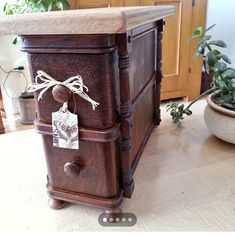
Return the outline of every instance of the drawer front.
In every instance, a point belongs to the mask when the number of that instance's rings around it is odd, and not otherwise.
[[[131,62],[129,70],[130,88],[131,99],[134,100],[140,93],[143,88],[155,75],[156,55],[155,57],[156,51],[156,30],[150,28],[145,32],[139,35],[137,33],[137,36],[133,36],[132,43],[132,50],[130,54]]]
[[[119,152],[118,148],[119,144],[118,140],[110,142],[103,143],[88,141],[80,141],[80,150],[75,150],[56,148],[52,146],[52,136],[44,135],[43,138],[44,149],[46,157],[48,170],[48,180],[50,185],[61,190],[101,197],[108,198],[113,197],[120,192],[119,180],[118,161]]]
[[[132,139],[131,158],[132,163],[138,155],[141,148],[145,141],[144,141],[147,136],[148,136],[149,132],[153,126],[154,120],[154,91],[155,87],[152,84],[153,82],[146,87],[144,91],[139,97],[133,105],[134,105],[133,112],[133,126],[131,132]]]
[[[100,129],[105,129],[113,126],[117,119],[117,100],[118,83],[114,81],[117,79],[117,74],[115,71],[116,64],[115,53],[108,53],[104,54],[95,55],[75,54],[30,54],[29,57],[33,80],[36,76],[39,69],[44,71],[57,80],[63,81],[72,76],[82,75],[84,84],[89,88],[88,95],[94,100],[101,104],[93,111],[91,104],[78,95],[71,95],[69,102],[69,110],[79,115],[79,126]],[[52,88],[45,92],[42,99],[37,102],[36,107],[37,118],[40,122],[47,123],[51,123],[51,113],[56,111],[63,105],[54,100],[52,93]]]

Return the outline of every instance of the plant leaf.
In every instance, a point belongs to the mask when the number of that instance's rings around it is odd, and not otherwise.
[[[203,41],[198,45],[197,50],[197,52],[200,54],[204,54],[205,50],[205,42]]]
[[[233,89],[232,94],[233,100],[235,103],[235,89]]]
[[[220,80],[222,79],[218,80],[218,86],[222,93],[224,94],[228,94],[229,92],[229,88],[226,83],[222,80]]]
[[[205,30],[205,34],[207,32],[215,26],[217,24],[214,24],[210,26]]]
[[[224,71],[227,67],[226,63],[222,62],[218,62],[216,63],[215,63],[214,67],[214,71],[215,73],[219,73],[224,72]]]
[[[212,45],[214,45],[219,47],[226,48],[227,46],[225,42],[221,40],[215,40],[217,41],[212,41],[207,44]]]
[[[200,38],[200,36],[196,35],[194,35],[188,39],[187,42],[189,43],[193,40],[197,38]]]
[[[216,50],[213,50],[216,56],[221,55],[220,51],[219,51],[215,49]]]
[[[194,59],[197,59],[200,54],[197,50],[194,54]]]
[[[203,38],[204,41],[210,40],[211,39],[211,35],[205,35]]]
[[[185,114],[189,116],[192,115],[192,111],[188,109],[186,109],[185,108],[184,113],[187,113]]]
[[[199,27],[194,31],[193,35],[200,37],[202,36],[202,34],[203,30],[201,26]]]
[[[231,68],[227,68],[222,74],[221,77],[224,79],[231,79],[235,78],[235,69]]]
[[[213,67],[217,61],[216,55],[214,51],[209,51],[206,56],[206,62],[209,66]]]
[[[231,61],[228,56],[227,56],[223,54],[222,53],[221,57],[224,61],[230,64],[231,64]]]
[[[62,4],[62,8],[65,9],[70,9],[70,5],[67,0],[57,0],[57,3],[61,3]]]

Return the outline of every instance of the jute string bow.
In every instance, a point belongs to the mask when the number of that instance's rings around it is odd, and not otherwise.
[[[62,82],[56,80],[42,70],[40,70],[36,72],[38,74],[35,79],[35,83],[32,84],[28,89],[29,92],[34,92],[40,90],[41,90],[38,96],[38,100],[42,99],[43,94],[50,88],[56,85],[61,85],[65,86],[69,89],[75,94],[77,94],[84,99],[91,103],[93,110],[99,105],[99,103],[90,98],[86,93],[87,91],[88,93],[88,87],[87,87],[83,84],[83,80],[81,76],[79,75],[71,77],[66,80]],[[63,104],[67,106],[67,103]]]

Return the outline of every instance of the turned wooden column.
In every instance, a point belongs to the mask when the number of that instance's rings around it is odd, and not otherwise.
[[[121,156],[122,160],[121,160],[123,172],[122,181],[124,193],[124,197],[130,198],[133,192],[134,188],[134,182],[132,178],[131,169],[131,153],[132,139],[131,135],[132,121],[132,106],[131,97],[129,72],[131,59],[130,57],[132,45],[131,40],[131,34],[129,33],[118,35],[118,40],[119,48],[118,52],[119,56],[119,65],[120,87],[120,91],[121,113],[121,149],[122,153]]]
[[[160,124],[161,120],[161,114],[160,105],[161,97],[160,99],[161,82],[163,77],[162,70],[162,47],[163,29],[164,21],[162,20],[157,22],[157,26],[156,45],[156,50],[157,48],[156,56],[157,54],[156,63],[156,83],[155,90],[156,88],[155,97],[155,124],[158,125]]]

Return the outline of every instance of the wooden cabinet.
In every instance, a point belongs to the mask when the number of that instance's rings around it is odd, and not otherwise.
[[[134,189],[133,175],[145,145],[154,127],[160,123],[160,108],[161,56],[161,44],[163,20],[149,23],[122,34],[82,35],[37,35],[36,39],[32,35],[21,36],[24,42],[22,49],[27,52],[33,81],[37,75],[37,71],[42,70],[61,81],[78,73],[82,76],[92,98],[100,103],[99,107],[94,111],[89,107],[86,101],[82,100],[79,96],[75,96],[75,102],[71,97],[68,101],[69,110],[75,110],[79,118],[79,150],[60,149],[53,147],[52,139],[52,124],[51,113],[59,109],[63,105],[53,98],[53,92],[47,92],[43,95],[43,99],[36,103],[37,118],[35,123],[37,131],[43,135],[43,141],[48,169],[48,192],[52,198],[75,202],[84,202],[98,206],[115,207],[119,205],[123,196],[130,198]],[[53,40],[54,49],[49,42]],[[93,202],[91,196],[98,202]],[[138,59],[141,53],[142,58]],[[65,70],[69,67],[69,71]]]
[[[74,11],[70,20],[66,21],[72,12],[42,13],[46,15],[41,18],[40,25],[35,32],[35,25],[39,25],[37,21],[32,20],[36,17],[30,14],[26,20],[22,16],[15,20],[11,18],[2,26],[0,22],[0,31],[9,33],[9,27],[15,33],[22,36],[22,50],[28,54],[30,72],[33,83],[40,77],[43,81],[53,78],[57,81],[54,88],[50,87],[43,94],[43,99],[37,100],[41,91],[35,91],[36,111],[36,129],[42,136],[48,171],[48,179],[47,190],[52,199],[50,205],[55,209],[59,209],[64,205],[64,201],[88,204],[101,207],[116,209],[120,204],[123,197],[131,198],[134,188],[134,182],[133,175],[148,139],[154,127],[160,124],[160,92],[162,73],[162,44],[163,18],[170,16],[174,13],[174,7],[149,7],[136,10],[136,8],[128,9],[124,8],[116,9],[111,8],[80,11]],[[61,118],[53,121],[51,117],[53,112],[58,111],[65,101],[69,110],[78,116],[79,124],[79,149],[58,148],[53,145],[53,133],[66,141],[71,141],[71,131],[76,125],[64,122]],[[77,81],[73,80],[77,74],[81,76],[91,98],[98,102],[99,106],[94,110],[86,100],[82,99],[84,92],[73,96],[67,91],[70,86],[65,87],[69,77],[72,84]],[[99,22],[109,22],[102,29]],[[33,22],[28,29],[26,26],[28,21]],[[56,121],[59,127],[52,128]],[[54,27],[64,23],[63,27]],[[36,76],[44,71],[43,76]],[[45,73],[50,74],[49,78]]]
[[[163,76],[161,98],[163,100],[181,97],[185,97],[190,100],[194,99],[198,94],[199,96],[201,81],[201,67],[202,59],[194,60],[193,56],[196,44],[194,42],[189,44],[188,40],[195,28],[199,26],[205,26],[207,2],[207,0],[120,0],[122,1],[114,0],[78,0],[76,1],[72,0],[72,7],[79,8],[104,7],[113,6],[111,7],[120,6],[156,5],[174,5],[176,9],[176,14],[166,19],[166,24],[163,41]]]

